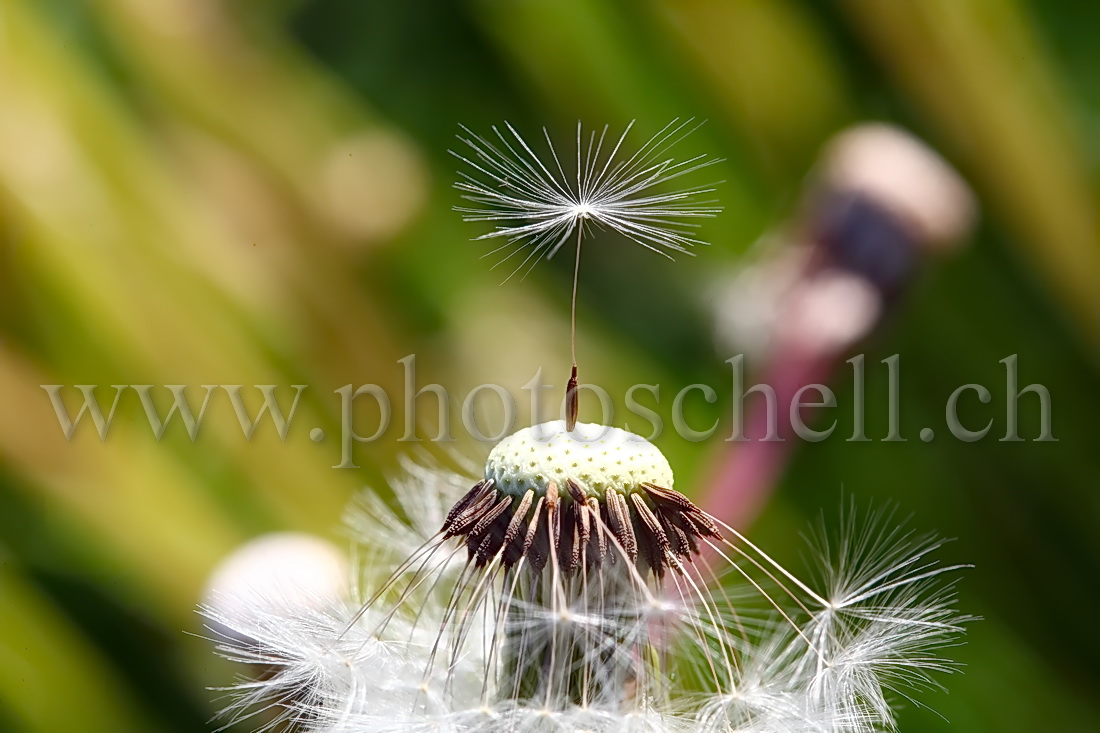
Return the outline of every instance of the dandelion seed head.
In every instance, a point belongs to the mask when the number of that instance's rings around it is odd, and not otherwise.
[[[363,602],[330,599],[327,606],[292,593],[254,609],[207,610],[215,629],[230,628],[221,652],[264,672],[235,688],[229,717],[252,719],[260,731],[291,723],[305,733],[394,733],[408,731],[471,733],[540,732],[871,733],[894,726],[894,700],[925,688],[954,666],[936,653],[957,636],[966,620],[953,610],[953,587],[942,579],[950,569],[929,559],[942,542],[901,529],[886,514],[870,522],[847,516],[831,540],[820,539],[813,554],[820,588],[799,579],[742,536],[703,513],[683,494],[650,481],[671,481],[671,470],[646,441],[584,423],[568,434],[559,422],[521,431],[498,447],[500,454],[548,451],[541,484],[527,483],[522,495],[500,488],[511,468],[464,483],[449,473],[410,466],[411,475],[395,483],[396,505],[369,501],[355,524],[366,541],[413,548],[406,557],[389,551],[370,554],[371,572],[360,574],[367,597]],[[654,460],[629,493],[623,478],[608,483],[602,495],[590,494],[572,479],[572,458],[588,449],[603,457],[600,439]],[[714,567],[698,551],[707,546],[725,559],[726,567]],[[566,457],[562,486],[545,476]]]
[[[210,579],[204,596],[206,603],[227,615],[243,614],[270,599],[283,604],[296,597],[305,605],[311,603],[318,607],[345,594],[348,571],[346,557],[336,547],[322,539],[301,533],[279,532],[261,536],[239,547],[218,566]]]

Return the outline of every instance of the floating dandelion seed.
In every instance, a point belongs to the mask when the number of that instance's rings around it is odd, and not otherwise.
[[[529,271],[540,259],[553,257],[575,234],[576,247],[571,304],[572,373],[566,388],[566,425],[572,430],[578,419],[578,370],[576,352],[576,306],[582,244],[586,231],[595,226],[612,230],[654,252],[671,258],[673,252],[688,253],[692,246],[706,243],[693,236],[698,225],[691,220],[715,215],[722,209],[700,197],[716,190],[707,186],[664,191],[665,184],[721,161],[702,154],[679,162],[666,154],[695,129],[693,118],[683,121],[675,118],[631,155],[622,149],[634,122],[629,123],[615,143],[609,138],[606,124],[598,135],[592,130],[586,140],[581,122],[576,126],[576,175],[568,176],[546,127],[543,132],[551,162],[544,162],[510,123],[505,123],[507,134],[495,125],[492,129],[497,142],[461,127],[468,137],[458,136],[471,150],[467,155],[450,152],[471,167],[473,172],[461,171],[456,187],[475,207],[457,207],[467,221],[501,222],[496,229],[476,239],[504,238],[508,241],[485,256],[501,255],[494,269],[526,251],[506,279]]]
[[[692,246],[705,243],[694,236],[694,219],[715,216],[721,209],[702,197],[715,190],[711,185],[665,191],[666,184],[721,161],[701,155],[678,162],[668,155],[673,147],[695,129],[692,120],[671,122],[631,154],[623,148],[634,122],[629,123],[617,140],[608,137],[609,127],[586,134],[578,122],[576,139],[575,174],[568,174],[547,130],[542,129],[549,155],[545,162],[511,124],[505,122],[505,131],[494,125],[492,138],[475,134],[463,125],[466,136],[458,136],[470,149],[465,153],[451,152],[473,170],[462,172],[455,186],[474,207],[459,207],[466,221],[490,221],[499,225],[477,239],[504,238],[507,242],[486,255],[502,257],[494,267],[511,262],[525,252],[508,277],[527,271],[542,258],[550,258],[573,237],[578,243],[592,226],[610,229],[658,254],[688,253]]]
[[[361,607],[336,602],[328,612],[275,604],[236,617],[216,616],[216,624],[254,641],[226,643],[226,656],[264,667],[260,680],[238,686],[234,717],[267,716],[260,725],[320,733],[567,731],[702,731],[862,733],[893,727],[892,694],[929,685],[932,673],[953,669],[934,653],[957,636],[965,619],[951,609],[952,586],[940,580],[950,570],[926,559],[941,543],[889,527],[888,517],[860,530],[851,518],[841,539],[817,553],[824,587],[814,590],[741,535],[709,516],[673,488],[672,468],[652,444],[623,430],[584,423],[569,432],[561,421],[520,430],[493,448],[482,475],[456,503],[456,477],[413,466],[413,476],[396,486],[397,510],[371,499],[357,524],[370,557],[363,581],[374,593]],[[418,531],[427,516],[439,520],[438,528]],[[384,581],[372,575],[384,566],[391,574]],[[416,546],[406,557],[393,548]]]

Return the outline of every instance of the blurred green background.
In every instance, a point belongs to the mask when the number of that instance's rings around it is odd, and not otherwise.
[[[233,547],[261,532],[292,528],[338,538],[342,506],[364,484],[380,486],[402,451],[400,410],[383,439],[355,447],[359,469],[337,469],[339,445],[309,440],[312,426],[338,433],[340,385],[376,383],[400,395],[403,355],[416,353],[418,382],[439,381],[457,393],[488,380],[517,389],[540,367],[566,369],[570,259],[562,257],[503,287],[470,238],[484,231],[453,213],[456,161],[446,153],[461,122],[480,132],[506,118],[534,136],[541,124],[566,135],[577,120],[616,128],[637,117],[642,138],[677,115],[709,120],[682,148],[722,156],[721,216],[702,229],[713,246],[674,265],[620,241],[587,248],[579,302],[580,344],[588,376],[618,394],[633,383],[713,384],[728,405],[729,369],[713,346],[707,293],[763,234],[790,216],[822,142],[847,125],[870,119],[898,122],[937,147],[972,183],[984,209],[979,232],[964,252],[927,266],[899,316],[868,347],[867,364],[901,353],[903,443],[826,441],[802,446],[753,533],[759,543],[797,565],[802,527],[846,496],[894,502],[920,527],[958,538],[944,555],[977,565],[960,584],[963,610],[983,617],[956,653],[966,671],[901,716],[903,731],[1093,730],[1100,720],[1100,640],[1093,621],[1100,602],[1100,450],[1094,421],[1100,404],[1100,251],[1096,207],[1100,184],[1100,5],[1062,0],[393,0],[2,0],[0,12],[0,731],[7,733],[210,731],[217,686],[232,674],[210,654],[194,610],[210,571]],[[203,384],[260,384],[309,384],[285,442],[267,422],[246,442],[226,401],[215,398],[196,442],[176,421],[155,440],[134,393],[125,394],[105,442],[85,423],[66,441],[42,384],[96,384],[109,405],[113,384],[192,384],[196,408]],[[1003,357],[1019,353],[1021,385],[1037,382],[1051,390],[1055,442],[1003,442]],[[955,386],[976,382],[991,388],[995,402],[963,416],[971,426],[995,417],[990,437],[975,443],[917,440],[921,427],[942,424],[943,404]],[[696,491],[716,445],[662,439],[684,491]],[[1035,438],[1037,405],[1023,398],[1020,433]],[[869,434],[884,433],[881,400],[868,403]],[[869,367],[867,392],[882,394],[886,371]],[[850,384],[839,380],[838,400],[851,405]],[[841,409],[838,436],[851,431],[851,418]]]

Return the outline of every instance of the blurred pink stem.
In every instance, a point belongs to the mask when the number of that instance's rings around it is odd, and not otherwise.
[[[767,440],[770,407],[765,394],[753,393],[745,397],[746,416],[743,434],[747,440],[727,442],[717,457],[699,505],[707,512],[736,529],[743,529],[754,520],[782,475],[798,438],[793,429],[791,418],[791,405],[798,391],[805,385],[825,382],[832,373],[836,358],[835,353],[809,352],[793,344],[776,349],[759,383],[769,385],[774,389],[776,397],[776,433],[781,440]],[[814,402],[821,396],[812,390],[803,398]],[[756,383],[747,378],[748,387]]]

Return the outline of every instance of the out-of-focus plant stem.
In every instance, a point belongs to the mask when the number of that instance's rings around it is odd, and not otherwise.
[[[1094,348],[1100,349],[1100,289],[1095,286],[1100,273],[1100,225],[1085,160],[1078,152],[1083,144],[1069,117],[1067,101],[1055,80],[1055,74],[1022,4],[1014,0],[883,2],[876,0],[850,0],[846,5],[848,17],[902,85],[920,102],[931,122],[940,129],[949,146],[996,208],[994,213],[1019,230],[1018,243],[1067,310],[1084,326]]]

